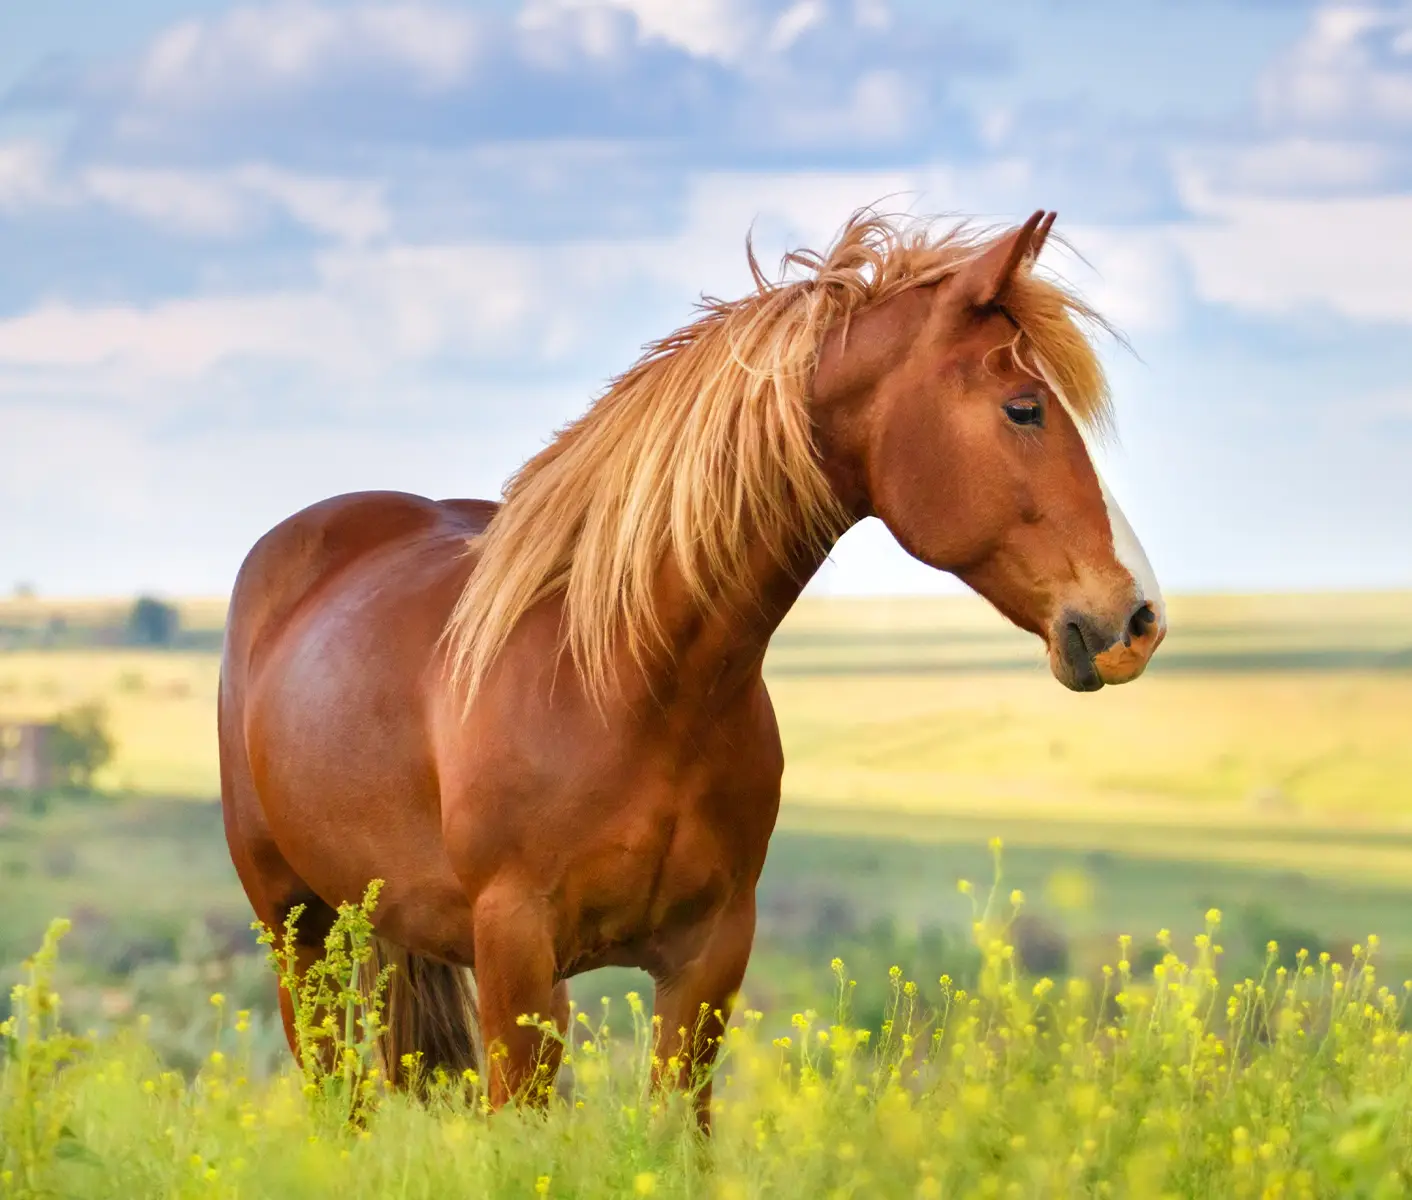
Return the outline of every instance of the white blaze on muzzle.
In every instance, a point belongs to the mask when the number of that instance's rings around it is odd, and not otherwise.
[[[1131,575],[1143,601],[1148,604],[1156,615],[1159,627],[1166,628],[1165,607],[1159,584],[1141,544],[1095,464],[1094,468],[1107,511],[1115,558]]]
[[[1166,629],[1165,604],[1157,580],[1141,544],[1107,485],[1098,467],[1095,447],[1083,422],[1077,415],[1045,364],[1038,359],[1035,364],[1038,374],[1066,410],[1083,440],[1105,504],[1109,521],[1112,545],[1115,558],[1130,574],[1143,602],[1149,605],[1156,616],[1159,629]]]

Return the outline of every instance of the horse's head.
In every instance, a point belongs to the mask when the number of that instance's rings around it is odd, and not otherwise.
[[[877,515],[912,556],[961,578],[1016,624],[1044,638],[1054,676],[1076,691],[1129,681],[1140,674],[1167,631],[1162,598],[1145,553],[1094,466],[1080,423],[1102,414],[1102,374],[1062,292],[1029,276],[1053,217],[1037,212],[1023,227],[990,243],[935,284],[907,289],[831,328],[822,345],[812,393],[812,407],[825,467],[841,499],[858,515]]]

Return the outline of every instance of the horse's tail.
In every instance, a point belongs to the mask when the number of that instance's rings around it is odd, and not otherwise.
[[[383,969],[392,966],[384,999],[383,1022],[386,1027],[377,1040],[378,1069],[397,1087],[405,1088],[432,1078],[439,1067],[454,1082],[465,1071],[475,1069],[480,1056],[475,987],[470,971],[413,952],[377,936],[372,939],[372,956],[363,966],[363,987],[368,989]],[[408,1055],[420,1057],[409,1065]]]

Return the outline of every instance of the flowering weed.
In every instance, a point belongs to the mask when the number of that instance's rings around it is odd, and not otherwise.
[[[845,963],[834,960],[834,1011],[795,1013],[786,1034],[768,1037],[762,1013],[741,1004],[716,1071],[715,1136],[703,1144],[684,1099],[652,1090],[652,1020],[638,996],[629,996],[633,1036],[612,1036],[606,1015],[575,1011],[565,1046],[565,1074],[545,1111],[487,1112],[478,1074],[428,1080],[415,1100],[387,1088],[370,1053],[385,981],[357,974],[375,895],[343,911],[324,974],[292,980],[289,930],[273,957],[299,998],[304,1065],[266,1083],[252,1083],[243,1059],[248,1017],[234,1015],[235,1051],[214,1051],[190,1082],[165,1069],[139,1035],[93,1042],[64,1033],[49,978],[63,926],[54,927],[13,998],[0,1081],[0,1196],[436,1196],[1327,1197],[1404,1195],[1412,1172],[1412,1050],[1403,1020],[1411,984],[1387,985],[1377,976],[1377,938],[1355,948],[1350,966],[1300,953],[1287,965],[1273,941],[1259,977],[1223,980],[1220,912],[1185,950],[1161,931],[1162,958],[1146,972],[1134,970],[1126,936],[1095,980],[1026,977],[1011,943],[1010,926],[1026,898],[999,889],[999,873],[986,901],[975,897],[972,930],[981,963],[974,979],[912,981],[895,969],[884,1021],[862,1029],[849,1018],[853,983]],[[223,996],[211,997],[216,1034],[229,1024]]]

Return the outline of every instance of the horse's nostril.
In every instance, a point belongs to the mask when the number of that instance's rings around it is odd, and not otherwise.
[[[1156,614],[1149,604],[1145,603],[1134,612],[1129,621],[1128,628],[1131,636],[1140,638],[1146,635],[1150,626],[1156,623]]]

